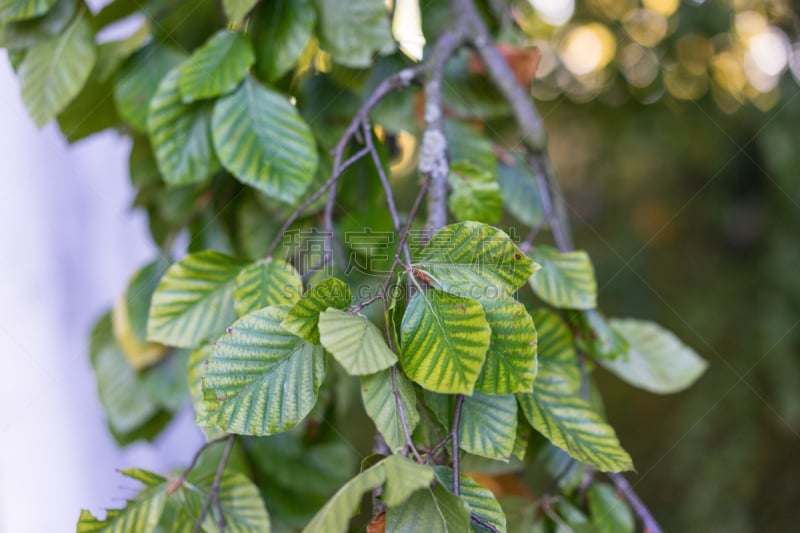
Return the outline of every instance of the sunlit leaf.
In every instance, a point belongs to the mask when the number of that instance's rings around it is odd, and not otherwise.
[[[236,321],[216,343],[209,357],[203,380],[203,408],[207,414],[206,423],[229,432],[252,435],[269,435],[285,431],[300,422],[313,408],[317,398],[317,393],[325,375],[324,351],[285,330],[281,325],[287,314],[287,306],[272,306],[254,312]]]
[[[255,6],[259,0],[222,0],[223,9],[229,22],[233,24],[239,24]]]
[[[6,23],[24,20],[43,15],[52,8],[57,0],[2,0],[0,3],[0,21]]]
[[[472,394],[488,349],[490,340],[490,328],[480,304],[474,300],[432,289],[416,292],[407,306],[401,325],[401,363],[408,377],[428,390],[453,394]]]
[[[360,375],[371,374],[388,368],[397,362],[397,357],[388,347],[381,332],[368,318],[362,315],[355,315],[331,307],[319,315],[319,331],[321,344],[342,366],[350,375]]]
[[[653,322],[633,319],[612,319],[610,323],[612,328],[623,336],[629,344],[629,351],[616,360],[599,359],[598,362],[605,368],[632,385],[657,394],[666,394],[678,392],[688,387],[700,377],[707,367],[707,363],[672,333]]]

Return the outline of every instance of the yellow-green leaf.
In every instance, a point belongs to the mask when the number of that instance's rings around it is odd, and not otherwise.
[[[331,56],[334,62],[350,67],[357,68],[370,67],[374,53],[388,54],[395,50],[394,40],[390,29],[389,12],[383,0],[317,0],[316,3],[319,14],[319,35],[322,46]]]
[[[533,320],[523,305],[509,296],[484,300],[481,303],[491,330],[491,339],[485,362],[475,389],[488,394],[511,394],[531,391],[537,371],[537,332]]]
[[[287,315],[287,306],[271,306],[254,312],[236,321],[216,343],[208,360],[203,381],[203,395],[202,408],[207,414],[206,423],[232,433],[263,436],[283,432],[298,424],[311,410],[316,402],[318,390],[325,376],[325,358],[323,349],[313,345],[287,331],[281,324]]]
[[[506,533],[506,517],[502,508],[492,492],[479,484],[463,473],[460,477],[460,496],[469,506],[471,513],[492,526],[499,533]],[[436,476],[445,488],[449,489],[453,484],[453,469],[443,466],[436,466],[435,470]],[[479,533],[492,532],[477,521],[472,521],[473,531]]]
[[[243,269],[236,278],[236,286],[234,290],[235,309],[239,316],[243,316],[251,312],[271,305],[292,304],[296,303],[302,295],[303,287],[302,278],[293,266],[281,260],[270,259],[263,261],[258,261]]]
[[[522,412],[533,427],[556,446],[567,452],[570,456],[599,470],[615,472],[633,468],[631,458],[621,446],[613,428],[604,421],[580,395],[581,379],[574,348],[569,330],[553,313],[540,311],[533,315],[539,329],[540,341],[538,354],[539,368],[532,393],[517,395]]]
[[[176,67],[164,77],[150,103],[150,109],[148,117],[148,129],[157,163],[165,182],[170,185],[183,185],[204,181],[220,167],[213,150],[210,132],[210,106],[201,103],[187,104],[183,103],[178,86],[180,75],[180,67]]]
[[[260,0],[223,0],[222,3],[225,14],[229,22],[233,24],[240,24],[243,20],[259,1]]]
[[[387,369],[375,374],[361,377],[361,392],[363,404],[368,415],[373,421],[392,452],[401,448],[406,444],[398,400],[394,393],[392,369]],[[397,387],[409,432],[413,433],[420,419],[416,406],[416,397],[412,383],[400,371],[396,371],[396,377]]]
[[[333,308],[329,308],[319,315],[319,326],[320,341],[322,345],[350,375],[360,375],[371,374],[389,368],[397,362],[397,357],[389,348],[380,331],[368,318],[362,315],[354,315],[348,312]]]
[[[78,521],[77,528],[77,533],[128,533],[132,532],[143,533],[155,532],[166,503],[166,480],[158,475],[139,469],[121,470],[122,474],[145,484],[145,490],[134,499],[127,502],[124,508],[108,510],[105,518],[101,520],[95,517],[87,510],[82,510]]]
[[[314,344],[320,344],[320,338],[318,326],[320,313],[329,308],[344,309],[350,305],[352,298],[351,292],[347,284],[337,278],[329,278],[309,289],[297,303],[291,308],[283,325],[288,331]]]
[[[575,251],[563,253],[549,246],[540,246],[531,250],[530,257],[542,267],[530,278],[529,282],[534,291],[543,301],[558,308],[577,309],[592,309],[596,307],[597,287],[593,267],[587,253],[583,251]]]
[[[233,293],[236,277],[248,261],[227,256],[214,251],[207,250],[189,255],[169,268],[153,294],[148,323],[148,340],[154,341],[173,346],[190,348],[199,345],[201,341],[214,337],[235,320]]]
[[[435,287],[455,295],[480,300],[495,298],[504,295],[510,294],[521,286],[539,267],[524,254],[519,249],[507,234],[498,229],[482,223],[468,221],[446,226],[437,232],[421,252],[414,265],[431,279]]]
[[[517,428],[517,402],[513,395],[487,395],[476,392],[471,396],[465,396],[463,400],[459,429],[459,447],[466,452],[496,460],[507,462],[513,451]]]
[[[487,223],[497,223],[502,216],[503,206],[498,183],[492,174],[476,167],[468,161],[462,160],[453,162],[450,166],[450,172],[448,180],[452,190],[448,200],[448,205],[455,218],[462,221],[470,220]]]
[[[249,42],[241,33],[224,30],[220,30],[212,36],[199,48],[194,51],[189,59],[181,65],[179,85],[180,94],[184,102],[188,103],[196,100],[210,98],[230,92],[243,80],[255,60],[255,55]]]
[[[249,75],[236,91],[217,101],[214,107],[212,126],[214,145],[221,162],[238,180],[257,189],[271,197],[290,203],[296,203],[313,180],[318,163],[318,156],[314,140],[308,126],[285,96],[265,87]]]
[[[629,350],[620,357],[614,360],[598,359],[602,366],[630,384],[657,394],[666,394],[678,392],[687,388],[701,376],[708,364],[693,350],[680,341],[673,333],[652,322],[633,319],[612,319],[610,322],[612,329],[620,333],[629,344]]]
[[[387,533],[413,533],[426,532],[449,533],[466,533],[470,531],[470,510],[468,504],[462,499],[449,492],[440,482],[436,482],[432,487],[427,487],[414,493],[402,505],[389,507],[386,513],[385,525]]]
[[[432,289],[416,292],[407,306],[401,325],[401,363],[409,378],[431,391],[453,394],[472,394],[489,346],[491,331],[482,307],[477,301]]]

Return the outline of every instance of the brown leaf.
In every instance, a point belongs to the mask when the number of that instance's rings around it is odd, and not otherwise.
[[[497,43],[498,50],[501,54],[514,73],[519,83],[525,87],[529,87],[535,76],[541,56],[537,48],[533,47],[520,47],[503,43]],[[469,64],[469,72],[475,74],[486,74],[486,68],[478,54],[472,53]]]
[[[366,527],[366,533],[385,533],[385,512],[381,512],[381,513],[374,517]]]

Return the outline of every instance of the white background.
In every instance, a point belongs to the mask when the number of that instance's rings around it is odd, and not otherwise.
[[[202,441],[188,408],[153,445],[140,443],[119,451],[107,431],[88,357],[88,340],[92,323],[117,299],[132,272],[155,255],[142,214],[131,210],[133,195],[127,176],[128,140],[113,133],[103,133],[68,147],[53,123],[38,131],[27,115],[20,100],[18,84],[4,53],[0,51],[0,268],[0,533],[74,532],[81,507],[102,514],[104,508],[121,506],[136,485],[115,472],[119,468],[138,466],[164,473],[187,462]]]

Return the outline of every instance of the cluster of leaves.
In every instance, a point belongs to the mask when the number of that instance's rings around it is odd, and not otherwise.
[[[589,376],[597,364],[630,383],[659,394],[684,389],[702,373],[705,363],[674,336],[653,323],[631,319],[608,320],[598,311],[594,270],[586,253],[539,246],[523,251],[508,233],[488,224],[542,226],[543,208],[537,181],[507,141],[508,111],[475,73],[464,73],[465,56],[456,57],[446,79],[466,85],[452,98],[445,129],[451,160],[449,210],[456,223],[436,231],[396,278],[393,270],[329,275],[275,256],[263,258],[269,240],[285,238],[275,226],[328,180],[333,163],[328,152],[363,99],[382,80],[408,62],[396,50],[383,0],[237,1],[188,3],[115,1],[95,15],[79,0],[33,0],[0,3],[0,38],[19,74],[24,102],[37,125],[55,118],[70,141],[113,127],[133,138],[130,174],[163,255],[135,274],[117,307],[98,322],[92,337],[92,361],[112,432],[121,444],[157,435],[188,395],[208,439],[242,435],[233,455],[209,460],[210,447],[198,466],[172,480],[138,469],[123,473],[145,485],[138,497],[99,520],[84,511],[78,531],[216,530],[218,522],[235,531],[296,530],[345,531],[365,492],[380,494],[382,528],[394,531],[504,531],[534,526],[632,530],[631,512],[609,485],[585,481],[583,466],[606,473],[630,470],[633,462],[604,418],[600,396]],[[391,229],[391,220],[379,206],[387,200],[379,178],[392,152],[381,147],[377,168],[358,162],[341,176],[339,234],[352,228]],[[502,501],[463,472],[459,460],[476,471],[544,464],[558,480],[561,497]],[[388,96],[371,116],[389,146],[402,151],[402,134],[419,137],[414,90]],[[346,436],[357,430],[347,420],[364,412],[387,446],[380,455],[368,457],[356,477]],[[352,289],[385,280],[408,291],[384,301],[383,315],[361,314],[368,301],[354,301]],[[97,44],[97,34],[110,24],[139,11],[149,18],[129,38]],[[189,230],[189,253],[176,262],[170,256],[176,237]],[[310,228],[321,205],[312,201],[292,229]]]

